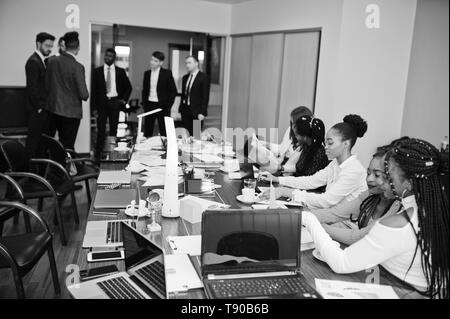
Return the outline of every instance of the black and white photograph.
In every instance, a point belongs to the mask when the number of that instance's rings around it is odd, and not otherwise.
[[[357,300],[449,299],[449,238],[449,0],[127,0],[0,0],[0,302],[19,299],[84,301],[89,299],[140,300],[139,305],[155,314],[162,310],[166,318],[279,318],[310,304],[316,309],[326,310],[327,299]]]

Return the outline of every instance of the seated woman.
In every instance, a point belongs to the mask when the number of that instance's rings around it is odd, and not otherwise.
[[[325,168],[310,176],[292,177],[275,177],[267,172],[262,173],[260,177],[264,180],[279,182],[280,185],[289,187],[291,188],[282,187],[276,188],[276,197],[278,198],[283,196],[290,197],[296,202],[301,203],[311,209],[326,208],[332,207],[345,200],[350,201],[356,199],[362,192],[367,190],[367,185],[365,180],[366,174],[365,168],[351,151],[356,142],[357,138],[363,136],[367,130],[367,124],[359,115],[347,115],[342,122],[335,125],[327,132],[325,150],[329,160],[333,160]],[[326,185],[326,190],[322,195],[304,191],[309,190],[316,189]],[[264,198],[269,198],[269,192],[267,191],[261,196]]]
[[[294,145],[295,148],[299,147],[301,149],[299,158],[293,169],[295,171],[294,176],[309,176],[314,174],[328,165],[328,159],[325,153],[324,145],[325,133],[325,126],[321,120],[310,116],[302,116],[294,123],[292,130],[296,141]],[[287,164],[283,166],[286,171],[287,168]]]
[[[361,271],[379,265],[397,278],[428,297],[449,298],[449,212],[448,201],[440,183],[439,175],[442,165],[439,151],[430,143],[416,139],[403,140],[385,155],[385,172],[389,181],[384,189],[384,196],[388,198],[394,197],[401,201],[403,209],[394,215],[377,220],[367,235],[360,240],[345,249],[341,249],[338,243],[332,240],[315,216],[309,212],[304,212],[302,222],[312,236],[316,249],[328,265],[337,273],[351,273]]]
[[[300,106],[291,111],[290,118],[290,125],[285,132],[281,144],[276,144],[265,142],[261,142],[275,157],[277,161],[271,161],[268,163],[256,163],[260,164],[262,169],[274,174],[281,171],[285,174],[293,175],[296,170],[296,163],[299,161],[302,145],[298,144],[292,128],[298,119],[304,116],[313,116],[313,115],[310,109],[304,106]]]
[[[393,198],[386,198],[384,195],[384,187],[387,182],[384,171],[384,157],[394,144],[389,145],[378,148],[371,161],[367,173],[367,182],[368,190],[362,193],[354,200],[349,202],[345,201],[331,208],[312,210],[311,211],[317,218],[321,222],[323,227],[331,237],[333,239],[346,245],[350,245],[364,237],[379,218],[394,215],[400,210],[401,202]],[[356,216],[356,220],[352,219]]]

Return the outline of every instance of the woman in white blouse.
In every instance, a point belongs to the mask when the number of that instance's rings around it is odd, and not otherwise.
[[[385,159],[385,171],[389,182],[386,186],[384,196],[397,198],[402,201],[403,209],[397,214],[377,220],[367,235],[363,238],[345,249],[341,249],[338,243],[332,240],[312,213],[303,211],[302,222],[310,233],[314,241],[316,249],[325,262],[337,273],[350,273],[364,270],[380,265],[393,275],[428,297],[449,298],[449,214],[448,199],[439,179],[440,172],[444,165],[439,152],[434,146],[424,141],[416,139],[408,139],[397,144],[392,151],[388,152]]]
[[[345,200],[350,201],[355,199],[363,192],[367,190],[366,177],[366,170],[361,163],[351,151],[356,142],[357,138],[363,137],[367,129],[367,124],[359,115],[347,115],[342,122],[335,125],[327,132],[325,150],[329,160],[332,160],[328,166],[322,170],[311,176],[295,177],[275,177],[268,172],[261,173],[260,178],[264,180],[277,182],[282,186],[287,186],[291,188],[282,187],[276,188],[276,197],[291,197],[296,202],[301,203],[307,207],[313,209],[326,208],[334,206]],[[304,191],[318,188],[322,186],[326,186],[326,192],[319,194]],[[265,192],[261,198],[269,198],[269,192]]]

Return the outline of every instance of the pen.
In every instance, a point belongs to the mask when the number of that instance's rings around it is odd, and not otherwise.
[[[97,215],[102,215],[111,216],[119,214],[116,212],[107,212],[93,211],[92,214]]]

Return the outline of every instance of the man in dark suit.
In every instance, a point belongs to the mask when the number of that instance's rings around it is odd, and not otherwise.
[[[177,90],[174,79],[170,70],[162,68],[165,58],[164,53],[155,50],[152,54],[150,62],[150,70],[147,70],[144,74],[142,96],[144,111],[148,112],[158,108],[162,108],[162,112],[157,113],[146,117],[144,132],[145,137],[151,137],[153,134],[155,118],[158,120],[158,125],[161,136],[166,136],[166,132],[164,118],[166,116],[170,116],[170,111],[177,94]]]
[[[48,133],[46,127],[48,112],[44,110],[46,99],[45,85],[46,59],[50,54],[52,50],[55,37],[47,33],[39,33],[36,37],[36,50],[29,58],[26,63],[25,69],[26,73],[26,87],[27,99],[28,121],[28,135],[26,141],[26,149],[29,157],[36,157],[42,133]]]
[[[210,87],[210,81],[207,75],[199,70],[199,62],[197,58],[193,56],[186,57],[186,66],[189,72],[189,73],[184,76],[182,80],[182,99],[180,107],[180,111],[182,118],[183,125],[189,132],[193,136],[193,128],[194,120],[200,121],[202,127],[203,125],[203,121],[207,115],[207,109],[209,101]]]
[[[53,57],[48,61],[47,66],[46,80],[47,98],[46,109],[51,113],[51,130],[53,134],[58,130],[59,140],[66,149],[74,149],[75,142],[82,115],[82,100],[86,101],[89,96],[85,80],[85,71],[84,66],[77,62],[76,57],[79,51],[80,45],[77,32],[69,32],[64,35],[64,41],[66,48],[66,52],[59,56]]]
[[[128,77],[124,69],[114,65],[116,57],[116,53],[114,49],[110,48],[106,50],[104,57],[104,65],[95,69],[93,73],[92,82],[92,89],[91,93],[94,107],[98,112],[97,119],[97,133],[96,156],[98,156],[103,149],[105,140],[106,121],[109,120],[109,136],[116,136],[120,111],[126,104],[132,92],[132,87]]]

